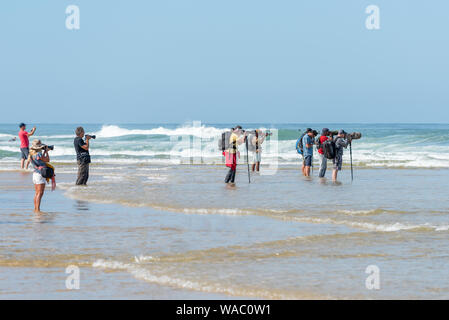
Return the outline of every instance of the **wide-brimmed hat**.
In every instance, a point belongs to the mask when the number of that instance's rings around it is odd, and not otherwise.
[[[30,149],[33,150],[37,150],[35,151],[41,150],[45,147],[44,146],[39,139],[34,139],[32,143]]]

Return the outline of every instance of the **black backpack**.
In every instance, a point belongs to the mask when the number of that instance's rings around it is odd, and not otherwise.
[[[52,168],[45,166],[46,167],[41,167],[40,170],[39,170],[43,178],[48,179],[49,179],[53,178],[55,174],[53,168]]]
[[[46,179],[50,179],[54,177],[55,175],[54,169],[47,166],[39,166],[31,156],[30,158],[33,164],[42,176],[42,177]]]
[[[336,156],[336,146],[334,141],[332,140],[327,140],[323,142],[322,147],[323,153],[326,159],[334,159]]]
[[[321,137],[321,136],[317,138],[315,142],[317,149],[318,149],[322,148]]]
[[[230,148],[230,142],[229,144],[230,137],[232,133],[231,131],[227,131],[222,133],[221,138],[219,138],[218,142],[218,146],[219,150],[221,149],[222,153]]]

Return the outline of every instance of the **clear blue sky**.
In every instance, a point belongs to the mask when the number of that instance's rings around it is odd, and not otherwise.
[[[269,0],[141,0],[117,1],[95,0],[1,1],[0,8],[0,122],[73,122],[82,123],[167,122],[171,123],[198,120],[215,123],[228,122],[449,122],[449,18],[449,0],[420,1],[416,0],[347,0],[341,1],[325,0]],[[65,28],[65,7],[71,4],[79,5],[81,15],[81,30],[70,31]],[[372,31],[365,29],[365,7],[373,3],[380,7],[381,30]]]

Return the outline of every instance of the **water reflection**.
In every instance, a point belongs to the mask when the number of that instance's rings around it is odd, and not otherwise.
[[[89,211],[89,203],[87,201],[77,200],[76,200],[74,208],[79,211]]]

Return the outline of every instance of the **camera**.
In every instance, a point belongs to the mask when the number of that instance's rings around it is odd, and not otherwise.
[[[54,150],[54,145],[44,145],[45,150],[49,150],[50,151]]]
[[[335,135],[338,135],[338,130],[334,130],[336,131],[330,131],[329,135],[332,137]]]
[[[359,132],[355,132],[347,134],[347,138],[349,138],[351,140],[356,140],[361,138],[362,136],[363,135]]]
[[[95,139],[96,139],[96,135],[86,135],[86,138]]]

